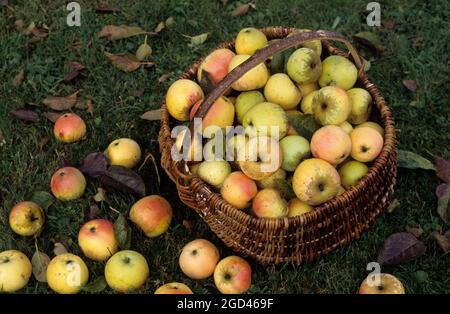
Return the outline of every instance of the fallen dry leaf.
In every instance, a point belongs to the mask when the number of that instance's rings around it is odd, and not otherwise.
[[[174,19],[173,16],[171,16],[167,18],[165,22],[166,27],[171,28],[172,28],[174,23]]]
[[[25,31],[25,34],[28,35],[32,35],[32,37],[29,42],[29,43],[34,44],[40,41],[44,38],[48,36],[48,33],[40,29],[36,26],[34,22],[31,22],[30,24]]]
[[[190,42],[189,46],[194,48],[199,46],[204,43],[207,39],[208,37],[208,33],[204,33],[196,36],[191,37],[189,36],[186,37],[190,38]]]
[[[91,153],[86,156],[83,161],[79,168],[79,170],[90,177],[95,178],[96,178],[104,174],[108,168],[109,162],[108,158],[101,152],[94,152],[96,153]]]
[[[99,37],[106,37],[110,40],[117,40],[143,34],[152,34],[154,33],[147,32],[141,28],[140,27],[123,25],[108,25],[103,27],[99,34]]]
[[[182,224],[185,229],[186,227],[186,230],[190,233],[192,233],[193,229],[195,225],[195,220],[190,220],[192,219],[186,220],[188,219],[183,219]]]
[[[169,73],[163,74],[158,78],[158,82],[161,83],[165,81],[173,75],[173,72]]]
[[[154,31],[155,33],[159,33],[160,32],[165,28],[165,24],[164,21],[161,21],[157,26]]]
[[[140,118],[145,120],[152,121],[159,121],[161,118],[162,109],[154,109],[156,110],[151,110],[146,112],[140,116]]]
[[[104,5],[100,6],[95,9],[96,13],[104,14],[113,13],[121,12],[121,9],[119,8],[108,5]]]
[[[95,204],[93,204],[91,205],[85,209],[84,213],[84,217],[85,221],[89,221],[94,219],[99,215],[101,211],[99,207]]]
[[[238,17],[247,14],[250,10],[251,9],[256,9],[256,5],[252,3],[247,3],[249,4],[243,4],[237,7],[232,11],[231,16],[234,17]]]
[[[115,67],[125,72],[130,72],[134,71],[140,67],[142,63],[143,62],[135,61],[130,59],[125,56],[110,54],[112,53],[105,52],[105,54]]]
[[[39,152],[40,151],[42,151],[44,147],[45,146],[49,143],[50,139],[51,139],[49,135],[47,135],[43,137],[39,140],[38,145]]]
[[[93,197],[93,198],[95,202],[99,202],[106,201],[107,200],[106,195],[106,190],[100,187],[98,189],[97,187],[97,192]]]
[[[141,90],[132,90],[130,93],[130,95],[136,98],[139,98],[143,96],[144,92]]]
[[[94,110],[94,108],[93,103],[91,99],[86,99],[88,100],[78,101],[77,102],[74,107],[78,109],[80,109],[84,110],[92,116],[93,116]]]
[[[64,114],[62,113],[54,112],[50,112],[50,111],[48,112],[44,112],[43,115],[45,117],[50,121],[54,123],[55,123],[58,118]]]
[[[16,118],[26,122],[34,122],[38,121],[39,118],[37,113],[35,111],[28,109],[22,108],[18,108],[20,109],[14,109],[10,111],[10,115],[11,115]]]
[[[78,91],[77,91],[66,97],[48,97],[43,100],[42,101],[43,104],[51,109],[58,111],[60,111],[67,110],[71,108],[76,104]]]
[[[382,23],[383,26],[388,29],[393,29],[395,26],[395,22],[392,20],[383,20]]]
[[[398,166],[402,168],[415,169],[436,170],[436,166],[432,163],[427,159],[415,153],[408,151],[399,149],[398,152]]]
[[[50,262],[50,259],[47,254],[44,253],[39,251],[36,251],[32,257],[31,261],[33,274],[36,280],[40,282],[47,282],[47,278],[46,274],[47,268]]]
[[[64,83],[68,84],[69,83],[73,82],[80,74],[81,72],[85,67],[81,64],[77,62],[70,62],[69,64],[70,68],[70,72],[65,75],[64,78]]]
[[[374,51],[375,51],[377,55],[381,55],[384,51],[384,47],[381,41],[377,35],[375,33],[371,32],[360,32],[354,35],[353,34],[353,39],[358,42],[368,47]]]
[[[418,89],[418,85],[417,81],[413,80],[404,80],[402,81],[404,86],[409,90],[413,92],[414,92]]]
[[[431,237],[435,240],[445,253],[449,252],[450,250],[450,239],[436,231],[435,231],[431,233]]]
[[[18,87],[23,82],[24,78],[24,68],[21,68],[14,78],[13,83],[14,86]]]
[[[426,247],[424,244],[411,234],[406,232],[402,232],[393,234],[386,239],[378,255],[377,262],[382,265],[392,265],[404,263],[411,261],[423,255],[426,251]]]
[[[450,162],[440,157],[436,156],[434,162],[434,163],[436,166],[436,173],[438,177],[446,183],[450,183]]]
[[[450,184],[446,183],[444,183],[439,185],[436,189],[436,195],[438,198],[437,212],[444,222],[448,223],[450,218]]]
[[[53,254],[54,252],[55,256],[63,254],[68,252],[66,248],[62,243],[58,242],[57,241],[54,245]]]
[[[14,23],[14,27],[17,31],[18,30],[22,29],[24,25],[24,21],[21,19],[19,19],[15,21]]]
[[[405,228],[405,230],[409,233],[413,235],[417,238],[418,238],[424,233],[423,229],[419,227],[419,228],[412,227],[408,225]]]

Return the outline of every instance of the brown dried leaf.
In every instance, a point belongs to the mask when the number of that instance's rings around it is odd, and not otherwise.
[[[183,227],[186,228],[189,233],[193,233],[192,232],[195,225],[195,221],[190,219],[191,220],[184,219],[182,222]]]
[[[418,89],[418,85],[417,81],[413,80],[404,80],[402,81],[404,86],[409,90],[413,92],[414,92]]]
[[[442,180],[446,183],[450,183],[450,162],[440,157],[436,156],[434,162],[434,163],[436,166],[436,175]]]
[[[387,210],[388,213],[391,213],[395,211],[400,205],[400,203],[398,199],[394,199],[388,207]]]
[[[58,242],[57,241],[54,245],[53,254],[54,252],[55,256],[63,254],[68,252],[66,248],[62,243]]]
[[[139,27],[134,26],[120,25],[108,25],[103,27],[99,34],[99,37],[106,37],[110,40],[116,40],[126,38],[133,36],[145,34],[153,34],[151,33],[146,31]]]
[[[14,78],[13,83],[14,86],[18,87],[23,82],[24,78],[24,68],[21,68]]]
[[[361,44],[366,46],[375,51],[378,55],[382,54],[384,50],[384,46],[379,38],[375,33],[371,32],[360,32],[354,35],[353,34],[353,39]]]
[[[256,7],[254,4],[250,3],[246,4],[243,4],[234,9],[232,13],[231,14],[232,17],[238,17],[247,14],[252,8],[255,9]]]
[[[79,168],[80,171],[92,178],[96,178],[102,175],[106,172],[109,162],[108,158],[101,152],[94,152],[96,153],[91,153],[86,156],[83,161]]]
[[[47,268],[50,262],[50,259],[47,254],[44,253],[39,251],[36,251],[31,259],[32,269],[33,274],[36,280],[40,282],[47,282],[47,278],[46,274]]]
[[[45,146],[49,143],[50,139],[51,139],[49,135],[47,135],[43,137],[39,140],[38,145],[39,151],[42,151],[44,147]]]
[[[426,247],[424,244],[411,234],[406,232],[400,232],[390,235],[385,241],[378,255],[377,262],[382,265],[392,265],[409,262],[423,255],[426,251]]]
[[[50,121],[54,123],[55,123],[58,118],[63,115],[63,113],[53,112],[44,112],[43,115],[45,117]]]
[[[145,120],[152,121],[159,121],[161,118],[162,109],[154,109],[156,110],[151,110],[146,112],[140,116],[140,118]]]
[[[435,231],[431,233],[431,237],[435,240],[445,253],[449,252],[450,250],[450,239],[436,231]]]
[[[100,6],[95,9],[96,13],[104,14],[113,13],[121,12],[121,9],[119,8],[108,5],[104,5]]]
[[[106,52],[105,53],[105,54],[115,67],[125,72],[130,72],[134,71],[140,67],[142,63],[138,61],[135,61],[130,59],[125,56],[116,55]]]
[[[164,74],[159,77],[158,82],[161,83],[165,81],[172,76],[173,72],[168,73]]]
[[[419,227],[420,228],[410,227],[408,224],[405,228],[406,231],[411,234],[417,238],[418,238],[424,233],[423,229]]]
[[[191,37],[190,38],[190,42],[189,46],[194,48],[199,46],[204,43],[207,39],[209,34],[208,33],[205,33]]]
[[[42,99],[42,103],[51,109],[58,111],[60,111],[67,110],[71,108],[76,104],[78,91],[70,95],[65,97],[48,97],[43,100]]]
[[[450,218],[450,184],[446,183],[444,183],[439,185],[436,189],[436,195],[438,198],[437,212],[444,222],[448,223]]]
[[[84,217],[85,221],[89,221],[94,219],[97,218],[101,211],[99,207],[97,205],[93,204],[91,205],[85,209],[84,213]]]
[[[174,19],[173,16],[171,16],[167,18],[165,22],[166,27],[171,28],[172,28],[174,23]]]
[[[383,20],[382,23],[383,26],[388,29],[393,29],[395,26],[395,22],[392,20]]]
[[[64,83],[68,84],[69,83],[73,82],[80,74],[81,72],[85,67],[81,64],[77,62],[70,62],[69,65],[71,69],[69,73],[67,73],[64,77]]]
[[[159,33],[165,28],[165,24],[164,21],[161,21],[157,26],[154,31],[155,33]]]
[[[26,122],[30,122],[32,123],[38,121],[39,118],[37,113],[35,111],[28,109],[22,108],[18,108],[20,109],[14,109],[10,111],[10,115],[11,115],[16,118]]]
[[[24,21],[21,19],[19,19],[15,21],[14,23],[14,27],[17,31],[18,30],[22,29],[24,25]]]

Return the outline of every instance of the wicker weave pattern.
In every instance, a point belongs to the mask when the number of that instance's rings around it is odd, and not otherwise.
[[[162,155],[161,162],[168,175],[176,184],[180,199],[188,206],[196,211],[222,241],[241,255],[252,257],[262,264],[294,263],[298,265],[307,261],[312,261],[331,252],[356,239],[375,222],[376,218],[386,209],[391,201],[396,181],[397,167],[396,144],[394,123],[391,112],[376,86],[370,82],[363,70],[358,72],[358,82],[367,89],[372,96],[385,132],[385,142],[382,152],[373,163],[368,172],[356,186],[337,197],[315,208],[315,210],[303,215],[291,218],[273,219],[263,219],[254,217],[230,205],[222,199],[221,195],[212,190],[207,184],[198,177],[189,173],[184,162],[176,162],[171,159],[171,149],[174,141],[171,137],[170,117],[164,103],[162,106],[161,128],[159,135],[160,150]],[[271,27],[262,30],[269,39],[283,38],[296,29],[277,27]],[[195,79],[200,60],[182,74],[180,78]],[[327,41],[323,41],[323,48],[331,54],[336,54],[348,57],[348,54],[330,45]],[[234,42],[225,42],[218,47],[234,49]]]

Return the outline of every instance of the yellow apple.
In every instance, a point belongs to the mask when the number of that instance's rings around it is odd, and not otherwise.
[[[345,121],[338,125],[338,126],[342,128],[343,129],[345,133],[350,134],[353,129],[352,125],[347,121]]]
[[[371,274],[362,282],[358,292],[360,294],[405,294],[405,290],[403,285],[399,279],[394,276],[390,274],[384,273],[380,273],[380,281],[379,286],[371,282],[372,278]]]
[[[244,209],[248,206],[250,201],[256,196],[257,192],[257,187],[255,182],[240,171],[235,171],[230,174],[225,180],[222,186],[221,190],[221,194],[225,201],[226,201],[233,206],[239,209]]]
[[[340,177],[336,169],[332,165],[325,161],[317,158],[313,158],[303,161],[296,169],[293,178],[293,188],[296,195],[300,200],[312,206],[319,205],[329,200],[337,195],[340,185]]]
[[[176,81],[171,85],[167,91],[165,99],[167,109],[170,115],[174,118],[180,121],[189,121],[189,115],[191,107],[200,100],[204,98],[204,94],[200,86],[196,82],[186,79],[181,79]]]
[[[297,88],[298,88],[303,98],[305,97],[312,92],[318,90],[319,88],[319,86],[317,82],[311,82],[313,83],[301,84],[297,84]]]
[[[69,253],[64,253],[55,257],[54,257],[48,265],[46,274],[47,276],[47,281],[50,288],[57,293],[62,294],[75,294],[79,292],[84,285],[88,282],[89,274],[88,268],[84,262],[79,256]]]
[[[326,161],[335,166],[339,164],[345,160],[350,154],[351,150],[351,141],[349,136],[341,127],[334,125],[327,125],[317,130],[313,135],[311,139],[311,151],[313,156],[321,159]]]
[[[291,80],[287,74],[281,73],[276,73],[271,76],[267,82],[264,88],[264,95],[268,102],[274,103],[280,105],[283,109],[287,110],[295,108],[299,103],[301,99],[302,95],[295,85]]]
[[[247,111],[254,106],[262,102],[266,101],[263,94],[259,91],[245,91],[247,92],[242,92],[237,96],[235,105],[235,109],[237,117],[237,119],[241,124],[243,119],[243,118]]]
[[[156,237],[162,234],[168,230],[173,214],[172,208],[169,202],[163,197],[159,195],[151,195],[142,198],[133,205],[130,211],[130,219],[150,238]]]
[[[304,214],[313,210],[313,207],[304,202],[303,202],[299,199],[295,197],[288,202],[288,217],[293,217],[298,216]]]
[[[24,201],[16,204],[11,210],[9,216],[9,223],[12,230],[16,233],[23,236],[32,236],[37,234],[41,231],[45,221],[45,216],[43,210],[36,203],[29,201]]]
[[[247,111],[247,112],[244,116],[242,124],[245,129],[246,134],[250,136],[270,136],[278,140],[282,138],[286,135],[288,126],[288,121],[286,113],[281,106],[268,102],[264,102],[256,105]]]
[[[311,40],[299,45],[296,46],[297,50],[299,48],[305,47],[303,48],[309,48],[315,51],[318,56],[320,57],[322,52],[322,47],[321,40]],[[311,30],[309,29],[296,29],[298,30],[294,30],[290,35],[289,33],[288,37],[294,35],[292,34],[298,33],[311,32]]]
[[[351,157],[356,160],[362,162],[369,162],[374,160],[380,153],[383,147],[383,138],[378,131],[372,128],[368,127],[361,127],[359,128],[355,128],[350,134],[352,144]]]
[[[316,121],[322,125],[327,125],[331,124],[338,125],[347,120],[350,114],[352,106],[351,105],[351,101],[346,92],[346,91],[336,86],[327,86],[320,89],[318,93],[314,98],[312,108]]]
[[[171,282],[159,287],[154,293],[155,294],[193,294],[192,290],[186,285],[182,283],[176,282]]]
[[[114,227],[113,223],[105,219],[94,219],[85,223],[80,229],[78,237],[78,243],[80,248],[86,257],[96,261],[105,261],[118,251],[118,244],[115,235]]]
[[[212,275],[220,257],[217,247],[209,241],[204,239],[197,239],[186,244],[183,248],[179,258],[179,264],[182,271],[185,275],[192,279],[206,279]]]
[[[282,151],[282,155],[283,159],[281,167],[287,171],[294,171],[299,163],[306,157],[311,153],[309,142],[304,138],[297,135],[285,136],[280,142],[280,144]]]
[[[4,292],[8,293],[12,293],[17,291],[21,289],[26,286],[28,282],[32,272],[32,265],[30,261],[26,255],[19,251],[15,250],[7,250],[0,253],[0,293]]]
[[[149,267],[145,257],[136,251],[128,250],[124,250],[116,253],[107,261],[105,268],[105,279],[110,288],[118,292],[126,293],[131,292],[140,288],[145,284],[149,274]]]
[[[285,181],[286,177],[286,171],[281,168],[280,167],[277,171],[270,176],[257,181],[256,182],[257,186],[262,189],[267,188],[277,188],[281,181]]]
[[[301,104],[301,111],[305,114],[313,114],[313,101],[316,96],[319,92],[320,91],[316,90],[308,94],[302,99]]]
[[[58,199],[64,201],[74,200],[80,198],[83,194],[85,190],[86,186],[86,181],[84,176],[81,171],[76,168],[72,167],[65,167],[57,170],[52,176],[50,184],[53,195]]]
[[[353,88],[349,90],[348,89],[347,93],[351,100],[352,104],[352,109],[348,121],[353,124],[360,124],[364,122],[369,118],[371,111],[372,98],[370,94],[367,90],[360,88]]]
[[[384,129],[377,123],[370,121],[366,121],[368,122],[363,122],[363,123],[356,126],[355,128],[365,127],[369,127],[374,129],[378,132],[379,132],[382,137],[384,137]]]
[[[122,166],[128,168],[132,168],[136,166],[139,162],[141,158],[141,151],[140,147],[137,142],[131,139],[127,138],[121,138],[115,140],[111,142],[105,151],[105,155],[109,158],[111,166],[112,165]]]
[[[244,54],[251,55],[259,49],[263,48],[268,42],[268,41],[264,33],[257,29],[253,28],[243,28],[238,34],[235,41],[235,49],[238,54]]]
[[[251,287],[252,281],[252,271],[250,266],[247,261],[240,257],[236,256],[228,256],[220,261],[217,265],[214,271],[214,281],[217,288],[222,294],[239,294],[244,293]]]
[[[341,183],[343,187],[347,190],[351,187],[356,185],[361,179],[368,171],[368,166],[363,163],[356,161],[348,161],[341,166],[338,171],[340,175],[341,179]]]
[[[326,58],[322,63],[322,72],[319,79],[319,84],[321,87],[330,86],[337,86],[345,90],[348,90],[353,87],[356,82],[357,78],[357,70],[354,64],[344,57],[335,55],[333,55]]]
[[[321,74],[322,70],[322,66],[320,58],[312,49],[306,48],[300,48],[293,52],[286,63],[287,73],[292,80],[299,84],[306,84],[311,83],[317,81]]]
[[[198,169],[198,176],[208,183],[215,187],[220,189],[225,179],[231,172],[231,166],[227,161],[223,160],[215,160],[211,161],[203,161],[200,165]]]
[[[281,218],[286,216],[288,212],[287,202],[280,194],[278,190],[271,188],[260,190],[253,200],[252,207],[252,211],[257,217],[262,218]]]
[[[239,91],[246,91],[258,89],[262,88],[266,83],[270,75],[268,70],[264,62],[262,62],[247,72],[235,82],[231,85],[233,89]],[[229,65],[228,70],[230,72],[245,61],[251,56],[247,54],[238,54],[232,59]]]

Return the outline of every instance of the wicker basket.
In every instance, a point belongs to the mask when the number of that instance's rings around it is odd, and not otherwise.
[[[312,261],[333,251],[359,237],[389,205],[393,194],[397,171],[396,142],[394,124],[391,112],[376,86],[370,82],[363,70],[363,64],[355,49],[345,37],[334,32],[320,31],[301,33],[285,37],[296,29],[280,27],[262,28],[268,39],[281,39],[260,50],[224,78],[214,90],[209,93],[196,113],[196,117],[203,117],[215,100],[229,88],[232,83],[253,67],[274,54],[312,39],[321,39],[325,53],[348,57],[349,53],[344,52],[330,45],[330,40],[343,42],[347,47],[359,71],[357,84],[367,89],[373,98],[377,114],[385,132],[382,152],[371,164],[368,172],[355,187],[317,207],[311,212],[292,218],[270,219],[256,218],[232,206],[222,199],[221,195],[214,190],[197,176],[190,173],[184,161],[177,162],[171,159],[171,149],[174,141],[171,137],[171,126],[176,124],[170,117],[165,105],[162,105],[161,127],[159,135],[159,143],[162,156],[161,162],[168,175],[176,185],[180,199],[189,207],[194,209],[225,244],[241,255],[251,257],[261,264],[293,263],[298,265],[307,261]],[[195,80],[198,67],[202,60],[199,60],[179,77]],[[226,42],[217,47],[234,49],[234,42]]]

